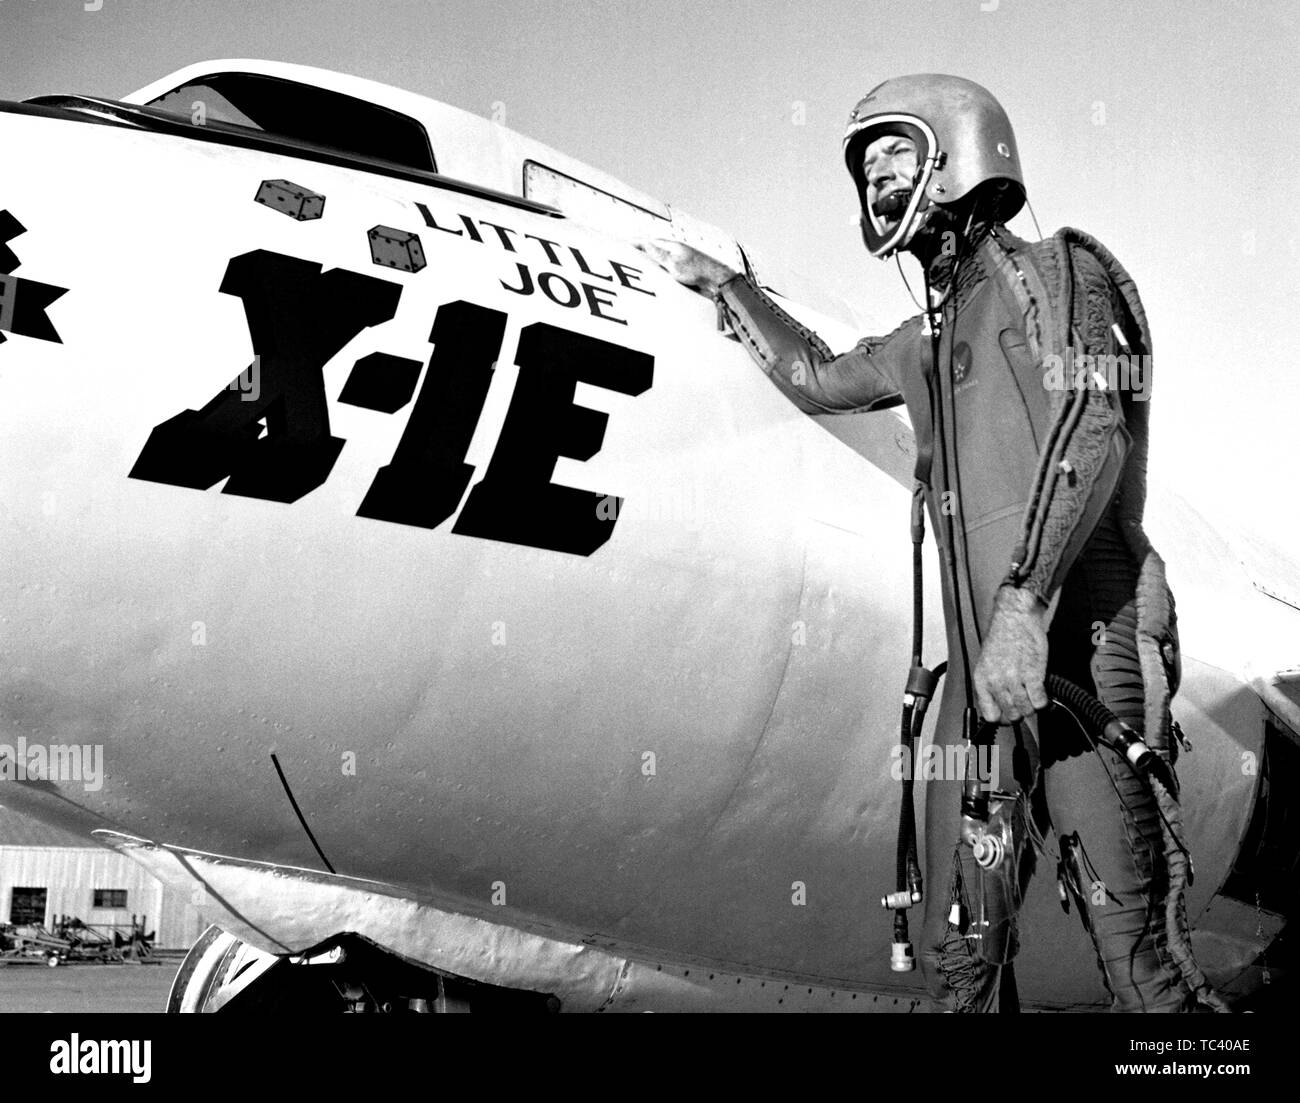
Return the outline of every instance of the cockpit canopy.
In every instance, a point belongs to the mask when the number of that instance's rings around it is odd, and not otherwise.
[[[146,105],[197,123],[222,122],[313,145],[344,150],[360,156],[428,172],[439,171],[426,129],[418,120],[389,108],[335,91],[274,76],[240,72],[221,72],[191,80],[149,101]]]

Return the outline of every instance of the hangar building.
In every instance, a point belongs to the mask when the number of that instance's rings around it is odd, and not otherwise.
[[[155,948],[188,948],[206,926],[185,892],[165,886],[137,863],[90,838],[45,825],[0,805],[0,923],[18,926],[37,924],[51,928],[59,916],[74,916],[89,926],[112,925],[128,930],[134,917],[143,917],[146,931],[156,932]]]

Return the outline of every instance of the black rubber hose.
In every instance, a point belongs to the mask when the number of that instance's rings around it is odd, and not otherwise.
[[[1102,733],[1109,724],[1118,722],[1118,717],[1097,698],[1077,685],[1058,675],[1050,674],[1045,679],[1045,687],[1050,696],[1056,697],[1059,701],[1077,711],[1081,716],[1098,734]]]
[[[1124,748],[1113,747],[1115,727],[1126,727],[1118,717],[1096,697],[1072,682],[1058,675],[1048,674],[1044,680],[1044,686],[1050,698],[1074,711],[1080,719],[1102,743],[1124,754]],[[988,741],[992,731],[1001,725],[997,722],[981,720],[979,732],[973,743]]]
[[[896,862],[896,889],[901,892],[908,888],[908,860],[911,842],[915,832],[915,823],[912,784],[912,740],[911,736],[913,705],[907,705],[903,708],[900,737],[900,745],[906,758],[903,764],[904,774],[897,843]]]

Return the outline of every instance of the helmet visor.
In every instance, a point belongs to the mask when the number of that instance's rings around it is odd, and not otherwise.
[[[859,128],[848,136],[846,143],[846,159],[857,188],[862,211],[861,221],[864,240],[869,251],[876,257],[887,257],[903,245],[929,202],[926,191],[935,164],[935,141],[930,127],[914,115],[879,115],[863,121]],[[911,141],[916,150],[916,171],[913,179],[902,188],[891,189],[885,197],[875,197],[874,204],[870,195],[870,182],[863,164],[863,157],[869,145],[879,139],[888,136],[904,137]]]

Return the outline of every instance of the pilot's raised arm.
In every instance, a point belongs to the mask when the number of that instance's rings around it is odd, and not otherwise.
[[[790,316],[747,276],[689,246],[669,240],[655,240],[638,246],[680,282],[715,300],[724,311],[736,335],[764,371],[798,408],[811,414],[882,409],[903,403],[900,379],[921,348],[921,315],[914,317],[886,337],[861,339],[853,349],[838,356],[812,331]]]

